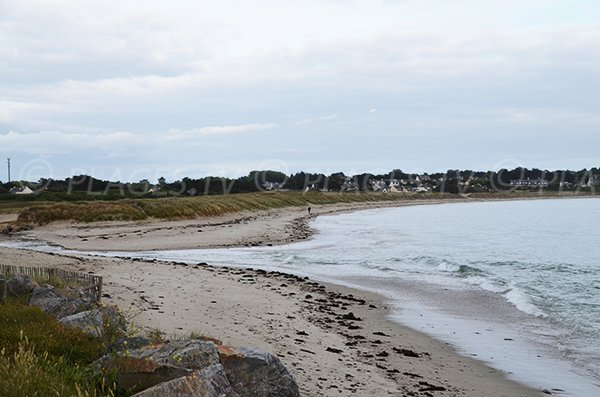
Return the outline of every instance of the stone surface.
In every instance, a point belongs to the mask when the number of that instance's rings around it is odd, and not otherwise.
[[[193,370],[201,370],[208,367],[219,364],[219,356],[215,343],[199,340],[185,340],[149,345],[137,349],[127,350],[114,354],[110,354],[101,359],[97,366],[107,375],[114,370],[118,373],[116,381],[119,387],[136,391],[142,390],[189,374]]]
[[[103,315],[99,308],[87,311],[81,312],[61,318],[59,321],[63,324],[74,328],[78,328],[90,335],[98,337],[102,335],[104,327],[103,320]]]
[[[135,336],[133,337],[127,337],[119,339],[113,344],[108,348],[112,351],[121,351],[134,349],[138,349],[150,344],[152,342],[148,338],[141,336]]]
[[[157,363],[151,359],[135,357],[130,357],[123,355],[108,355],[101,359],[100,367],[104,375],[107,376],[107,381],[114,381],[119,389],[123,389],[132,392],[138,392],[165,382],[188,375],[191,371],[184,368],[166,364],[161,364]]]
[[[212,342],[200,340],[184,340],[182,341],[176,341],[155,345],[149,345],[129,352],[130,356],[150,359],[158,363],[178,366],[191,369],[202,369],[212,365],[219,364],[219,354],[216,345]]]
[[[297,384],[294,378],[288,371],[278,358],[273,354],[246,348],[235,348],[219,346],[219,354],[221,359],[221,363],[233,388],[240,396],[249,397],[299,397],[299,392]]]
[[[20,295],[27,294],[32,292],[34,288],[38,287],[38,284],[28,276],[19,275],[15,275],[7,281],[7,295]]]
[[[70,299],[61,295],[54,287],[48,284],[44,284],[33,289],[29,302],[30,305],[39,307],[44,311],[58,318],[60,318],[74,314],[83,311],[88,310],[91,306],[91,302],[89,299],[81,298]]]
[[[134,395],[133,397],[241,397],[232,388],[221,365],[217,364],[201,370],[196,370],[186,376],[162,383]]]

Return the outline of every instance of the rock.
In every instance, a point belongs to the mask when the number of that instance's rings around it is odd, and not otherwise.
[[[116,351],[123,351],[129,349],[138,349],[150,344],[152,342],[148,338],[141,336],[137,336],[133,337],[129,337],[121,338],[116,341],[110,346],[109,350]]]
[[[88,310],[92,305],[90,298],[76,298],[70,299],[59,294],[54,287],[48,284],[44,284],[36,288],[35,287],[31,293],[29,303],[30,305],[39,307],[44,311],[58,318],[60,318],[74,314],[83,311]]]
[[[171,365],[157,363],[151,359],[135,357],[131,357],[123,355],[109,355],[100,359],[100,363],[96,363],[98,368],[105,377],[107,382],[115,382],[118,388],[126,390],[133,393],[148,389],[161,383],[170,381],[188,375],[191,371],[187,369]]]
[[[125,335],[127,330],[127,325],[125,320],[119,314],[118,310],[114,307],[103,307],[77,313],[60,318],[60,322],[68,326],[81,329],[86,333],[93,336],[98,337],[108,332],[112,335]]]
[[[219,364],[219,357],[215,343],[199,340],[186,340],[150,345],[105,356],[96,363],[96,367],[106,374],[117,372],[116,382],[119,388],[135,391],[140,391],[174,379],[189,375],[194,370],[201,370],[208,367]]]
[[[217,364],[206,368],[202,370],[196,370],[186,376],[174,379],[157,385],[134,395],[133,397],[239,397],[232,388],[221,365]]]
[[[102,312],[98,309],[92,309],[94,310],[85,311],[64,317],[59,320],[61,323],[67,326],[81,329],[86,333],[93,336],[98,337],[103,333],[103,317]]]
[[[276,356],[270,353],[262,352],[253,349],[243,348],[235,348],[219,346],[219,353],[222,365],[233,388],[240,396],[247,397],[299,397],[299,392],[297,384],[294,378]]]
[[[21,295],[30,293],[39,285],[34,281],[30,277],[21,275],[16,275],[7,281],[7,295]]]
[[[59,310],[61,306],[67,302],[67,298],[60,296],[53,286],[48,284],[45,284],[33,289],[29,302],[30,305],[36,306],[41,308],[44,312],[52,313]]]
[[[341,316],[342,319],[358,321],[362,321],[362,319],[358,317],[355,316],[354,313],[350,312],[349,313]]]
[[[128,352],[129,356],[150,359],[157,363],[173,365],[190,369],[202,369],[212,365],[219,364],[219,354],[215,344],[209,341],[197,340],[193,340],[175,341],[157,345],[150,345],[134,350]]]

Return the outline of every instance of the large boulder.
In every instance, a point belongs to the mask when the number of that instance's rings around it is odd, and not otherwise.
[[[71,299],[61,295],[54,287],[48,284],[44,284],[36,288],[35,287],[31,293],[29,303],[30,305],[39,307],[44,311],[58,318],[60,318],[74,314],[88,309],[91,307],[92,303],[90,299],[80,298]]]
[[[118,387],[124,389],[138,391],[187,375],[194,370],[201,370],[208,367],[219,364],[219,356],[215,343],[199,340],[185,340],[149,345],[137,349],[127,350],[106,356],[97,363],[99,368],[106,374],[117,373],[116,383]]]
[[[171,365],[157,363],[150,359],[135,357],[131,357],[124,355],[109,355],[101,359],[100,367],[101,373],[105,376],[107,381],[114,381],[118,389],[130,392],[138,392],[162,383],[188,375],[192,371],[187,369]]]
[[[92,309],[94,310],[85,311],[61,318],[59,321],[63,324],[74,328],[78,328],[82,330],[86,333],[93,336],[98,337],[102,335],[104,324],[104,320],[102,312],[98,309]]]
[[[85,311],[60,318],[59,321],[68,326],[81,329],[86,333],[95,337],[99,337],[109,333],[116,337],[126,335],[127,327],[126,322],[115,307],[108,306]]]
[[[28,276],[19,275],[15,275],[7,281],[7,295],[22,295],[30,293],[39,285]]]
[[[245,348],[235,348],[219,346],[219,353],[222,365],[233,388],[240,396],[249,397],[298,397],[300,396],[297,384],[294,378],[276,356],[270,353],[262,352],[257,350]]]
[[[156,345],[150,345],[128,352],[129,356],[150,359],[157,363],[166,364],[192,369],[202,369],[212,365],[219,364],[219,354],[215,344],[208,341],[194,339],[190,340],[174,341]]]
[[[232,388],[221,365],[217,364],[201,370],[196,370],[186,376],[174,379],[170,381],[159,384],[134,395],[133,397],[239,397]]]

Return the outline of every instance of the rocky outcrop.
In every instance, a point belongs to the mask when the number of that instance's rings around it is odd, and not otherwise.
[[[143,390],[174,379],[189,375],[193,370],[200,370],[220,363],[216,346],[211,342],[196,340],[188,340],[150,345],[137,349],[123,351],[116,354],[108,355],[101,359],[97,366],[106,374],[113,372],[117,373],[116,383],[121,388],[129,390]]]
[[[19,275],[15,275],[7,281],[7,295],[21,295],[30,293],[39,285],[33,280],[27,276]]]
[[[238,394],[248,397],[299,397],[299,391],[295,380],[278,358],[273,354],[252,349],[244,348],[235,348],[219,346],[219,354],[221,359],[221,363],[233,388]]]
[[[57,290],[52,286],[48,284],[44,284],[38,287],[37,287],[32,290],[29,302],[30,305],[39,307],[44,311],[58,318],[68,316],[88,309],[93,305],[90,299],[78,297],[79,298],[68,298],[59,294]]]
[[[97,365],[105,373],[117,373],[116,381],[119,388],[136,391],[145,390],[137,395],[147,397],[156,396],[181,396],[232,397],[298,397],[299,393],[296,381],[274,354],[243,348],[235,348],[218,345],[211,341],[194,339],[150,345],[106,356]]]
[[[196,370],[188,375],[159,384],[134,395],[133,397],[241,397],[233,390],[224,370],[220,363],[200,370]]]
[[[157,363],[176,366],[191,369],[202,369],[212,365],[219,364],[219,354],[216,345],[211,342],[200,340],[185,340],[181,341],[176,341],[155,345],[146,346],[139,349],[128,351],[129,357],[136,357],[145,359],[149,359]]]

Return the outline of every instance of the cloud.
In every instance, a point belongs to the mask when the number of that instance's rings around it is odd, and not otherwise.
[[[124,132],[93,133],[87,132],[43,131],[28,133],[23,133],[12,131],[0,135],[0,145],[6,152],[21,152],[35,155],[62,154],[70,154],[82,151],[96,150],[97,153],[106,152],[101,158],[117,158],[126,150],[130,152],[120,157],[135,157],[130,151],[138,152],[152,148],[156,148],[166,142],[190,141],[196,138],[246,133],[277,128],[277,123],[257,123],[253,124],[218,126],[209,126],[187,130],[171,129],[165,134],[161,133],[147,134]],[[116,152],[115,149],[123,149]]]
[[[224,167],[246,156],[270,156],[259,148],[276,146],[286,161],[313,166],[325,154],[332,163],[347,161],[338,154],[351,152],[368,135],[368,139],[396,143],[418,136],[442,144],[512,134],[526,140],[546,133],[547,141],[582,140],[600,127],[597,104],[600,76],[600,16],[595,2],[562,0],[448,1],[383,0],[377,1],[306,0],[301,4],[288,0],[225,0],[212,4],[187,0],[178,1],[176,6],[158,1],[106,1],[81,4],[65,0],[4,0],[0,7],[0,131],[12,131],[0,135],[0,149],[17,152],[54,154],[60,161],[86,163],[93,156],[111,156],[112,164],[133,164],[133,158],[161,156],[168,150],[196,159],[197,151]],[[298,145],[307,131],[319,137],[319,148]],[[414,161],[437,163],[439,155],[424,151]],[[478,157],[486,161],[493,156],[495,148],[482,144]],[[461,156],[446,149],[444,165]],[[220,146],[226,146],[231,156],[213,153]],[[396,167],[397,153],[383,160]],[[77,159],[61,154],[86,153]],[[599,138],[592,138],[587,146],[592,148]],[[244,163],[261,163],[254,157]],[[336,154],[326,145],[335,145]]]
[[[210,126],[186,130],[176,129],[170,129],[164,137],[160,137],[159,140],[172,141],[212,135],[226,135],[244,133],[254,131],[273,129],[279,126],[275,123],[258,123],[254,124],[235,125],[219,126]]]

